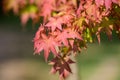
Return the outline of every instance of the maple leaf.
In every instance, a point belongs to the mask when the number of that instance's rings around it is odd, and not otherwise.
[[[55,7],[55,0],[43,0],[42,4],[41,8],[42,6],[40,13],[40,15],[44,17],[44,22],[47,22],[45,21],[49,18],[47,17],[51,17],[51,14]]]
[[[43,5],[45,6],[43,6],[40,14],[42,14],[40,15],[44,17],[44,21],[46,21],[48,17],[52,16],[51,15],[51,11],[52,13],[53,7],[51,5],[45,4]],[[48,7],[49,7],[49,8],[48,9]]]
[[[68,33],[64,30],[60,33],[59,34],[56,38],[56,40],[60,41],[62,43],[66,46],[68,46]]]
[[[60,75],[60,79],[62,80],[62,79],[67,77],[70,73],[72,73],[71,69],[69,65],[69,64],[76,63],[73,61],[68,57],[63,58],[63,57],[59,55],[59,56],[56,57],[52,60],[51,60],[50,64],[53,65],[52,70],[51,68],[51,73],[55,73],[54,74],[58,71]]]
[[[37,16],[36,12],[31,12],[25,11],[21,13],[21,22],[24,27],[25,25],[28,21],[30,19],[32,19],[34,23],[40,18],[37,18]]]
[[[54,31],[55,31],[56,27],[57,28],[60,30],[62,30],[62,23],[63,23],[61,19],[53,18],[53,17],[49,19],[49,22],[44,26],[49,27],[51,27],[51,30]]]
[[[40,38],[40,36],[37,35],[40,35],[39,32],[38,32],[35,37],[34,42],[35,55],[36,53],[39,54],[40,54],[41,51],[44,50],[44,55],[46,62],[50,52],[51,51],[56,57],[57,55],[56,47],[61,45],[52,37],[49,37],[42,33]],[[37,39],[36,40],[36,38],[37,38]],[[39,39],[38,40],[38,38],[39,38]]]
[[[56,40],[60,41],[62,43],[66,46],[70,46],[68,44],[68,39],[76,39],[83,40],[79,33],[76,31],[72,30],[69,28],[70,29],[65,29],[60,33],[59,34],[56,38]],[[75,40],[70,40],[70,44],[73,45],[74,41]]]

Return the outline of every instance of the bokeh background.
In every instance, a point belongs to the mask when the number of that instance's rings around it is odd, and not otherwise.
[[[43,54],[39,55],[33,55],[34,51],[33,50],[33,43],[32,41],[34,37],[34,35],[36,31],[39,26],[39,22],[38,24],[36,24],[33,28],[32,23],[30,19],[29,21],[25,27],[22,27],[18,16],[14,16],[11,12],[8,14],[3,13],[1,6],[0,4],[0,80],[58,80],[58,75],[53,75],[49,73],[51,66],[48,66],[43,57]],[[87,50],[82,50],[82,52],[76,57],[77,61],[78,71],[79,80],[120,80],[120,41],[115,33],[113,33],[113,37],[112,41],[110,41],[108,40],[106,35],[102,33],[101,42],[99,45],[97,42],[91,44],[86,45],[88,46]]]

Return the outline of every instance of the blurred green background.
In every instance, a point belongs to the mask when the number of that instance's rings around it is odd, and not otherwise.
[[[5,14],[2,12],[2,9],[0,9],[0,80],[58,80],[58,75],[53,75],[49,73],[51,66],[48,66],[43,57],[43,54],[40,55],[42,56],[37,55],[33,55],[33,43],[32,41],[34,37],[34,35],[36,31],[39,26],[39,23],[35,25],[35,27],[32,26],[31,20],[30,19],[26,26],[26,27],[23,28],[21,25],[20,20],[18,16],[13,16],[13,13]],[[117,37],[115,33],[113,35],[113,40],[109,42],[106,35],[102,34],[101,43],[99,44],[96,42],[92,44],[88,44],[88,46],[87,50],[82,50],[82,52],[76,57],[77,61],[78,71],[79,80],[120,80],[120,41]]]

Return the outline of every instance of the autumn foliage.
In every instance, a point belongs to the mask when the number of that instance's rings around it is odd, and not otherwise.
[[[42,18],[43,18],[43,22],[41,24],[37,32],[33,41],[34,43],[34,47],[35,53],[33,54],[41,54],[42,51],[44,51],[44,56],[46,61],[48,61],[49,54],[52,52],[53,56],[53,60],[50,60],[49,64],[53,65],[51,72],[54,73],[59,72],[60,76],[60,79],[66,78],[69,74],[69,73],[73,73],[72,72],[69,65],[75,62],[71,60],[70,56],[78,54],[81,50],[82,48],[86,48],[86,44],[89,42],[91,43],[95,41],[97,39],[100,44],[100,41],[101,33],[105,33],[108,37],[110,39],[112,39],[112,32],[115,31],[118,35],[119,38],[120,36],[120,0],[4,0],[3,4],[4,8],[3,6],[5,12],[12,10],[15,14],[20,16],[22,24],[25,25],[29,19],[32,19],[34,24],[38,22]]]

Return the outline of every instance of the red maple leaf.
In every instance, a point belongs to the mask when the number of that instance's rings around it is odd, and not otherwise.
[[[59,55],[59,56],[56,57],[52,60],[51,60],[50,64],[54,65],[53,66],[51,70],[51,73],[56,73],[58,71],[60,75],[60,79],[62,80],[62,79],[67,77],[70,73],[72,73],[71,69],[70,68],[69,64],[76,63],[70,59],[68,58],[70,57],[64,57],[63,59],[63,57]]]
[[[49,27],[51,27],[51,30],[54,31],[55,31],[56,27],[57,28],[60,30],[62,30],[62,23],[63,23],[61,19],[53,18],[53,17],[49,19],[49,22],[44,26]]]
[[[21,22],[23,26],[25,26],[27,22],[30,18],[32,19],[34,23],[36,22],[38,18],[37,19],[37,14],[34,12],[26,12],[28,11],[24,12],[21,14]]]
[[[66,29],[64,29],[56,38],[56,40],[60,41],[62,43],[66,46],[70,46],[68,44],[68,39],[74,39],[70,41],[71,46],[73,46],[74,40],[75,39],[83,40],[79,33],[77,31],[73,30],[70,28]]]
[[[42,6],[41,10],[40,15],[44,17],[44,21],[45,21],[49,18],[47,17],[51,17],[51,14],[55,7],[55,0],[43,0],[42,4],[41,8]]]
[[[64,30],[60,33],[59,34],[56,38],[56,40],[60,41],[62,43],[66,46],[68,46],[68,33]]]
[[[34,49],[35,49],[35,55],[37,53],[37,54],[40,54],[41,51],[44,50],[44,57],[45,57],[45,59],[47,61],[50,52],[50,50],[55,56],[57,56],[57,51],[56,51],[56,47],[61,45],[55,40],[54,37],[51,37],[52,36],[49,37],[44,34],[42,32],[41,37],[37,35],[40,35],[40,34],[37,33],[35,38],[37,38],[37,39],[34,39]],[[39,38],[39,39],[38,38]]]

